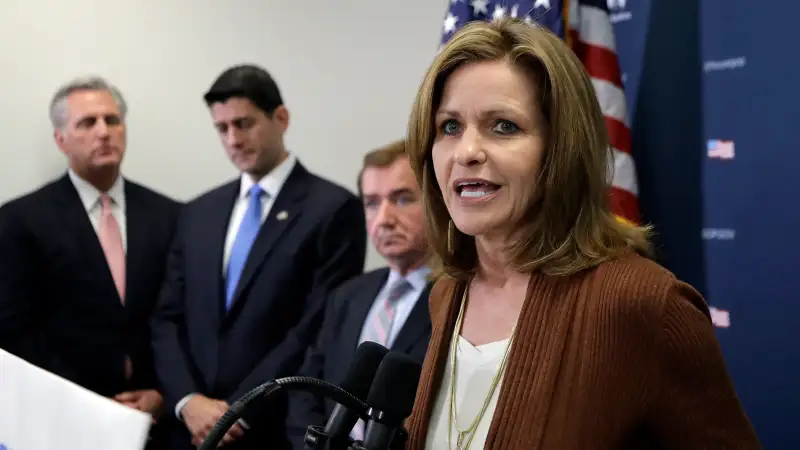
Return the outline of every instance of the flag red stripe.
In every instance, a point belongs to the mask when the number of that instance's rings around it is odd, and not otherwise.
[[[577,29],[571,28],[568,31],[570,45],[583,63],[590,77],[610,82],[622,89],[621,71],[617,55],[606,48],[591,45],[581,40],[580,34]],[[641,218],[637,195],[627,190],[611,185],[609,199],[611,211],[617,216],[636,224],[641,223]],[[631,133],[629,127],[624,123],[612,117],[604,116],[605,122],[609,137],[609,143],[611,147],[629,154],[631,153]]]
[[[626,190],[612,186],[610,189],[610,208],[613,213],[637,224],[641,223],[641,217],[639,212],[638,199],[636,195]]]
[[[611,147],[629,154],[631,154],[632,145],[631,142],[631,131],[627,126],[614,118],[605,116],[605,122],[609,137],[609,142]]]
[[[592,45],[582,40],[578,29],[568,28],[569,42],[577,55],[584,65],[590,77],[608,82],[623,89],[619,60],[615,52],[604,47]],[[611,185],[609,198],[611,210],[616,216],[636,224],[641,223],[641,218],[637,195],[627,190]],[[631,135],[630,128],[623,122],[613,117],[604,116],[605,122],[609,137],[609,146],[631,155]]]
[[[588,44],[582,41],[576,41],[574,47],[576,53],[584,64],[588,72],[591,77],[607,81],[621,88],[623,88],[618,58],[616,54],[608,49]]]

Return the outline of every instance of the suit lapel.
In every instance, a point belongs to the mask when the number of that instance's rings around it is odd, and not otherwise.
[[[125,304],[128,311],[135,303],[137,297],[136,288],[141,285],[140,276],[147,249],[147,212],[136,194],[135,189],[131,187],[131,183],[126,181],[125,185],[125,201],[126,209],[125,214],[127,239],[126,262]]]
[[[209,289],[215,294],[203,296],[214,301],[206,306],[209,323],[216,327],[221,323],[220,317],[225,317],[225,279],[223,275],[224,254],[227,234],[232,212],[240,190],[240,181],[237,179],[224,186],[217,197],[211,202],[211,207],[201,235],[208,242],[213,243],[210,247],[210,251],[203,253],[207,259],[202,262],[203,268],[200,273],[209,273]]]
[[[307,194],[308,188],[307,178],[308,172],[297,162],[294,168],[272,204],[269,214],[262,225],[250,251],[241,277],[235,291],[231,308],[229,315],[241,306],[239,301],[254,277],[259,271],[261,265],[285,231],[295,222],[300,215],[302,210],[301,203]]]
[[[97,278],[103,289],[107,289],[110,298],[119,298],[107,261],[94,228],[78,193],[67,174],[56,182],[58,195],[56,203],[59,210],[58,217],[59,222],[63,224],[67,233],[67,238],[77,240],[77,249],[87,255],[82,259],[87,263],[86,272]],[[121,302],[115,302],[118,307],[122,306]],[[107,298],[104,296],[95,296],[99,298]]]
[[[428,298],[431,286],[430,282],[420,294],[410,314],[396,338],[390,350],[405,353],[410,351],[414,344],[430,330],[431,326],[429,315]]]
[[[343,306],[349,313],[342,326],[342,332],[340,336],[343,348],[345,348],[352,352],[349,356],[353,355],[359,344],[361,332],[370,310],[377,296],[388,278],[389,273],[389,269],[382,269],[373,273],[371,277],[365,282],[363,287],[359,290],[361,294],[358,298],[352,299],[345,299],[349,304]]]

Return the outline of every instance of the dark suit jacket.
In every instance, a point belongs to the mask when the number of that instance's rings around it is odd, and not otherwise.
[[[60,376],[104,396],[112,396],[123,391],[156,388],[148,323],[162,284],[167,254],[179,213],[180,204],[133,182],[125,180],[127,245],[126,268],[126,304],[122,305],[97,236],[78,193],[66,175],[34,192],[10,201],[0,208],[0,347]],[[126,382],[124,374],[124,358],[128,354],[134,369],[132,381]]]
[[[316,336],[322,317],[322,305],[330,290],[363,271],[366,251],[365,219],[361,202],[345,189],[311,174],[298,162],[283,185],[251,249],[230,312],[224,309],[223,251],[230,215],[240,188],[238,179],[201,196],[185,206],[168,264],[168,277],[154,321],[153,341],[157,371],[165,393],[166,405],[173,417],[175,404],[190,393],[198,393],[232,403],[253,388],[271,379],[295,374],[302,363],[304,352]],[[262,414],[245,418],[252,429],[238,443],[240,448],[280,448],[285,445],[285,399],[276,398]],[[176,422],[173,448],[188,448],[190,441],[185,425]]]
[[[299,374],[338,384],[342,382],[351,363],[358,345],[361,332],[371,307],[390,274],[388,268],[375,270],[353,279],[344,284],[332,294],[326,305],[324,321],[316,345],[309,350]],[[331,401],[310,394],[297,392],[290,394],[290,410],[287,422],[287,433],[295,450],[302,450],[305,433],[308,425],[324,425],[336,404]],[[429,285],[421,294],[390,350],[407,354],[422,363],[426,353],[431,331],[431,324],[428,305]]]

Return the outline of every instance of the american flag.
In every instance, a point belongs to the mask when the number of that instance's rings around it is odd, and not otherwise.
[[[615,41],[607,0],[451,0],[444,22],[442,45],[462,26],[473,20],[489,21],[506,17],[520,18],[530,23],[536,22],[566,40],[583,62],[594,86],[607,126],[613,158],[610,167],[613,172],[610,198],[612,211],[620,220],[638,224],[641,220],[638,204],[638,185],[635,167],[631,152],[631,135],[627,114],[627,109],[620,68],[615,48]]]
[[[707,154],[708,158],[716,158],[726,160],[734,159],[735,153],[734,142],[730,140],[724,140],[712,139],[707,142]]]

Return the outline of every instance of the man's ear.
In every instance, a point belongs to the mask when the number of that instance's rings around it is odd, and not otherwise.
[[[290,115],[288,109],[283,105],[277,107],[273,113],[273,119],[277,121],[281,125],[282,131],[286,131],[289,125],[290,119]]]
[[[65,150],[64,145],[65,137],[64,132],[58,129],[54,129],[53,135],[54,141],[56,145],[62,153],[67,154]]]

